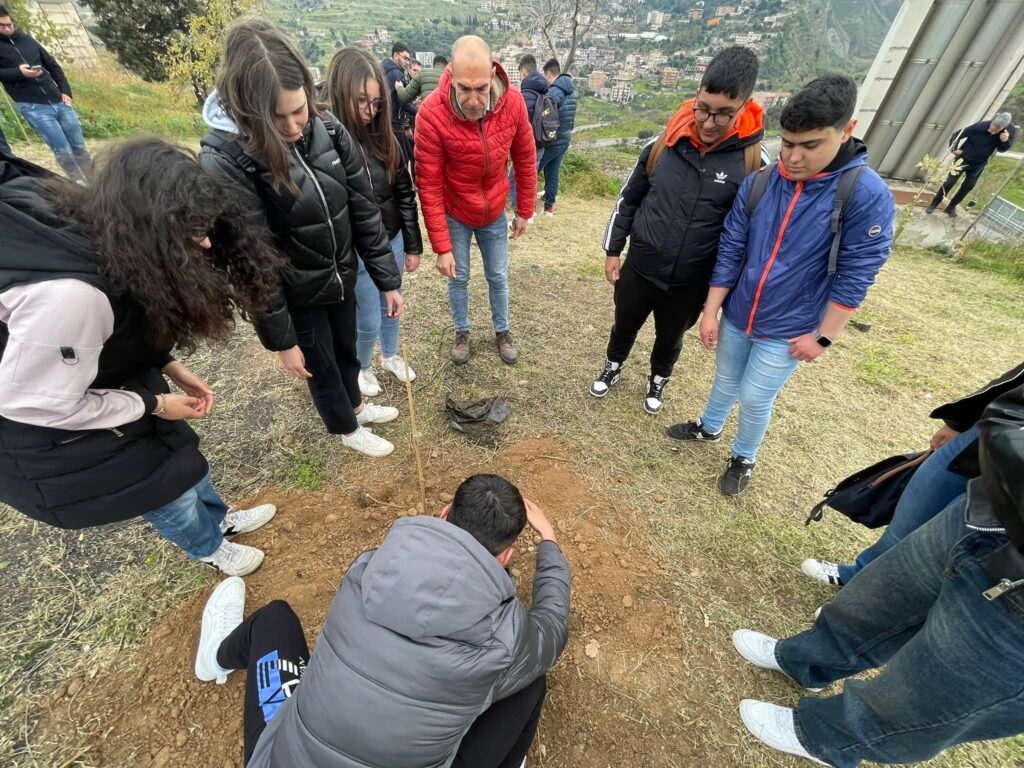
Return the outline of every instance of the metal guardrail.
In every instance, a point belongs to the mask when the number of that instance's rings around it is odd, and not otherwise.
[[[995,197],[982,213],[977,222],[975,229],[987,239],[1018,242],[1024,239],[1024,208],[1016,205],[1001,197]]]

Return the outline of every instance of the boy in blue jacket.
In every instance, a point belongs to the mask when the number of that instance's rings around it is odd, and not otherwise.
[[[747,488],[759,448],[766,433],[777,394],[801,361],[814,362],[837,339],[891,252],[895,211],[893,196],[882,179],[866,165],[867,148],[852,136],[857,121],[852,120],[857,94],[856,83],[846,75],[834,74],[815,79],[791,98],[781,114],[782,142],[780,161],[760,172],[770,174],[760,200],[748,215],[748,197],[759,173],[746,178],[727,218],[700,325],[700,339],[707,349],[717,348],[715,380],[705,410],[697,420],[671,426],[666,434],[676,440],[717,442],[734,403],[740,402],[739,426],[726,469],[717,486],[725,495],[736,496]],[[832,222],[843,172],[864,165],[844,209],[834,269],[830,265],[833,240]]]

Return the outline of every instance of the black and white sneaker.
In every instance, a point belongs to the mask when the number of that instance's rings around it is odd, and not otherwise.
[[[622,371],[623,364],[606,360],[603,371],[593,382],[590,389],[590,395],[600,398],[605,396],[611,387],[618,382]]]
[[[685,441],[695,441],[711,443],[715,443],[720,441],[722,435],[722,431],[714,433],[705,430],[699,420],[672,425],[666,429],[666,435],[674,440]]]
[[[664,397],[664,389],[668,381],[668,377],[663,377],[652,374],[649,378],[649,384],[644,403],[644,410],[651,415],[656,415],[662,410]]]
[[[727,461],[727,468],[718,481],[718,489],[728,496],[736,496],[743,492],[748,487],[754,466],[754,462],[742,457],[731,456]]]
[[[806,559],[801,565],[801,571],[806,575],[826,585],[837,587],[842,587],[843,583],[840,577],[838,565],[829,561],[813,559]]]

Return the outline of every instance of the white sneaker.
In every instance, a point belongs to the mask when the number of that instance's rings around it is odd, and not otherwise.
[[[745,699],[740,702],[740,713],[743,723],[754,736],[769,747],[813,762],[820,765],[829,765],[812,756],[799,741],[795,730],[792,709],[756,700]]]
[[[393,421],[398,418],[399,414],[398,409],[390,406],[381,406],[368,402],[364,402],[362,410],[356,414],[357,422],[361,425],[372,423],[387,423]]]
[[[765,634],[749,630],[741,629],[735,631],[732,636],[734,646],[739,654],[750,663],[758,667],[778,672],[784,675],[791,680],[778,663],[775,656],[775,650],[778,640]],[[806,688],[813,692],[821,692],[821,688]]]
[[[374,397],[379,395],[382,390],[380,385],[372,369],[360,370],[358,377],[358,383],[361,394],[365,397]]]
[[[342,435],[342,442],[344,446],[371,457],[383,457],[392,453],[394,449],[393,444],[381,437],[374,434],[369,428],[361,426],[350,436]]]
[[[257,548],[235,543],[225,539],[213,554],[199,560],[212,565],[223,573],[229,576],[246,576],[258,569],[264,558],[264,553]]]
[[[244,581],[240,578],[232,576],[221,582],[213,591],[207,602],[202,616],[201,631],[195,665],[196,676],[202,681],[215,681],[219,684],[224,684],[231,671],[223,668],[217,663],[216,656],[222,641],[244,620],[245,588]]]
[[[843,586],[842,582],[840,578],[837,564],[828,561],[812,559],[806,559],[801,565],[801,571],[806,575],[824,584],[831,586],[839,587]]]
[[[391,373],[400,381],[405,383],[407,374],[409,382],[415,380],[416,376],[415,372],[407,365],[402,357],[396,354],[395,356],[381,357],[381,365],[382,369]]]
[[[537,198],[541,198],[544,197],[545,192],[543,191],[545,190],[541,190],[537,192],[536,196]]]
[[[276,514],[276,507],[272,504],[263,504],[250,509],[228,512],[220,526],[221,531],[224,536],[234,536],[253,531],[261,527],[272,519]]]

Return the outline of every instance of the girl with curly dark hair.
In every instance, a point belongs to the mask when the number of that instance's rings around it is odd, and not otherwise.
[[[234,186],[202,170],[193,154],[157,139],[126,142],[110,152],[88,190],[59,178],[39,179],[27,165],[21,177],[0,184],[0,405],[0,500],[41,522],[64,528],[81,528],[141,516],[189,555],[234,576],[250,573],[262,563],[263,552],[224,538],[256,529],[276,514],[272,504],[231,513],[211,486],[208,463],[198,449],[198,437],[185,420],[205,418],[213,405],[213,393],[205,381],[169,354],[174,346],[191,352],[201,340],[227,341],[236,316],[264,311],[274,292],[280,260],[268,242],[269,234],[251,223],[247,200]],[[170,393],[165,375],[185,394]]]

